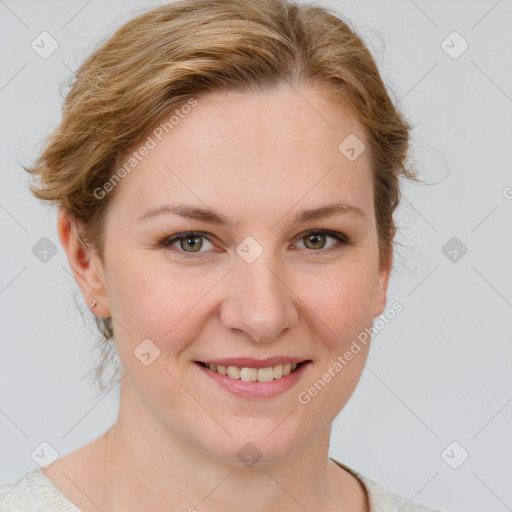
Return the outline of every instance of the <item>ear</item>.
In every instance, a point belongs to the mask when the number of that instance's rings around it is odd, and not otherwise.
[[[393,247],[391,246],[387,260],[387,261],[381,263],[377,276],[377,288],[374,309],[374,317],[379,316],[384,311],[386,304],[386,297],[393,261]],[[393,240],[395,235],[396,230],[394,225],[391,230],[391,240]]]
[[[71,218],[67,213],[60,209],[58,215],[57,229],[60,241],[66,254],[75,279],[85,300],[88,308],[94,300],[98,301],[96,307],[92,310],[97,316],[106,317],[110,317],[110,311],[107,298],[103,269],[97,253],[80,239],[77,229],[78,225],[77,221]]]

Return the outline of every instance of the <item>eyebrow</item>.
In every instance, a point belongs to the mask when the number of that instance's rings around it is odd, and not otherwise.
[[[171,213],[180,216],[184,218],[198,220],[208,223],[232,228],[233,224],[229,217],[209,209],[183,204],[175,204],[173,205],[165,205],[151,209],[147,211],[137,218],[139,221],[159,215]],[[366,221],[367,217],[363,210],[355,206],[344,203],[337,203],[312,209],[305,209],[296,213],[294,220],[295,224],[303,223],[307,221],[339,215],[353,215]]]

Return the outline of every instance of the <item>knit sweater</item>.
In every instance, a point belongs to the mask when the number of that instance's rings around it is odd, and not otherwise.
[[[73,503],[69,501],[54,483],[38,468],[30,471],[18,481],[0,484],[0,512],[82,512]],[[369,500],[369,512],[440,512],[408,500],[396,494],[385,490],[377,483],[333,459],[336,464],[348,471],[360,481],[366,490]]]

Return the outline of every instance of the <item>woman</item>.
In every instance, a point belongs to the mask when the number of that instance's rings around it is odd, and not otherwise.
[[[120,407],[117,421],[106,433],[85,446],[28,475],[20,483],[3,486],[0,510],[207,511],[337,511],[432,510],[386,491],[366,477],[328,457],[331,423],[353,393],[366,362],[369,344],[363,335],[385,308],[395,229],[392,216],[399,200],[399,177],[416,178],[405,166],[410,128],[391,102],[373,59],[361,39],[334,13],[320,7],[279,0],[184,0],[150,10],[128,22],[84,62],[66,99],[62,121],[33,167],[25,169],[34,175],[33,194],[59,207],[58,233],[76,281],[105,338],[104,355],[115,349],[120,361]]]

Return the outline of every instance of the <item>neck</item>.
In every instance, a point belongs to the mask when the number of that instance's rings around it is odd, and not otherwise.
[[[167,429],[151,415],[137,407],[140,402],[127,399],[127,392],[121,394],[121,404],[117,421],[105,436],[104,478],[106,501],[109,505],[108,510],[129,512],[141,510],[169,510],[225,512],[243,510],[248,512],[322,510],[331,511],[347,509],[361,511],[367,511],[366,494],[355,478],[328,459],[331,423],[307,445],[286,460],[271,464],[246,467],[220,460]]]

